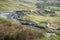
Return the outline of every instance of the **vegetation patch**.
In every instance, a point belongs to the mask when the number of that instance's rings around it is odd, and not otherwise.
[[[45,8],[50,8],[52,10],[60,11],[60,7],[53,6],[49,6]]]
[[[43,33],[41,32],[36,31],[31,29],[28,29],[24,27],[20,24],[13,22],[13,21],[1,18],[0,19],[0,40],[4,40],[2,39],[7,40],[34,40],[35,39],[36,40],[38,38],[44,37]]]

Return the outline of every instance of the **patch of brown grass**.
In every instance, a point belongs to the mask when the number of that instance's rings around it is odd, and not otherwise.
[[[9,20],[0,18],[0,40],[37,40],[35,39],[40,38],[44,35],[42,34],[44,33],[40,32],[33,30],[25,28],[20,24],[17,23]]]

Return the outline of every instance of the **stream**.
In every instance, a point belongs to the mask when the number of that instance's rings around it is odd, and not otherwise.
[[[29,25],[22,25],[25,26],[27,28],[39,31],[41,31],[45,32],[44,34],[46,33],[47,37],[50,37],[52,35],[57,35],[54,33],[48,33],[44,31],[46,30],[45,29],[39,28]],[[17,22],[18,23],[22,22],[20,21],[15,18],[13,17],[15,16],[10,16],[10,13],[2,13],[4,12],[0,13],[0,18],[4,18],[12,20]],[[16,15],[15,13],[16,17],[18,16]],[[23,20],[23,22],[24,22],[24,21]]]

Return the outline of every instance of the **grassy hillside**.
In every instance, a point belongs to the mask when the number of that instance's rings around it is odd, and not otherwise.
[[[10,20],[0,18],[0,40],[60,40],[60,36],[55,36],[47,37],[43,36],[46,34],[44,33],[43,35],[43,32],[33,31],[35,30],[29,29],[28,29],[22,26],[22,25]]]
[[[34,6],[28,6],[30,5],[22,2],[18,2],[14,0],[0,0],[0,11],[4,11],[17,10],[35,10],[37,8]]]
[[[0,18],[0,40],[4,40],[2,39],[7,40],[35,40],[33,39],[37,40],[35,39],[40,38],[44,36],[42,32],[35,31],[31,29],[28,29],[24,27],[20,24],[17,23],[10,20]]]
[[[60,7],[53,6],[49,6],[45,8],[51,7],[49,8],[56,11],[60,11]]]
[[[55,7],[55,6],[48,6],[48,7],[46,7],[46,10],[47,8],[50,7],[50,9],[57,12],[55,12],[57,16],[51,17],[51,16],[49,16],[50,14],[46,14],[43,12],[44,11],[44,9],[39,9],[39,10],[37,10],[36,6],[31,3],[35,3],[36,2],[36,0],[22,0],[22,2],[16,0],[0,0],[0,11],[12,11],[12,10],[35,10],[35,11],[33,11],[33,12],[29,11],[29,12],[26,12],[24,14],[26,13],[26,15],[21,17],[21,19],[23,19],[23,20],[30,20],[30,21],[33,21],[38,24],[40,27],[43,27],[46,28],[46,26],[47,24],[46,23],[50,23],[52,27],[54,27],[54,29],[56,29],[56,30],[53,30],[53,32],[55,32],[57,34],[56,36],[50,36],[50,37],[46,37],[45,33],[43,31],[40,31],[40,32],[35,30],[32,30],[32,29],[28,29],[24,27],[24,26],[15,22],[7,19],[0,18],[0,40],[60,40],[60,36],[57,36],[57,35],[60,35],[60,8],[59,7]],[[50,31],[50,29],[45,29],[46,32],[49,32]],[[42,16],[43,14],[47,16]],[[29,5],[29,4],[32,4],[32,5]],[[30,1],[28,2],[28,1]],[[31,2],[29,3],[29,2]],[[40,11],[38,12],[38,11]],[[43,0],[44,1],[44,0]],[[25,2],[26,1],[26,2]],[[37,11],[36,10],[37,10]],[[23,11],[22,11],[23,12]],[[58,30],[57,30],[58,29]]]

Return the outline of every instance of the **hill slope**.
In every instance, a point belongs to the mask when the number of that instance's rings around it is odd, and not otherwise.
[[[0,40],[4,40],[2,39],[7,40],[18,40],[16,39],[21,40],[27,40],[25,39],[30,40],[31,40],[30,38],[32,38],[32,40],[37,39],[38,38],[40,38],[44,35],[40,32],[29,29],[24,28],[21,24],[18,24],[9,20],[0,18]]]
[[[22,2],[18,2],[14,0],[0,0],[0,9],[1,11],[5,11],[16,10],[32,10],[36,9],[36,7],[32,5],[32,6],[28,4]]]

